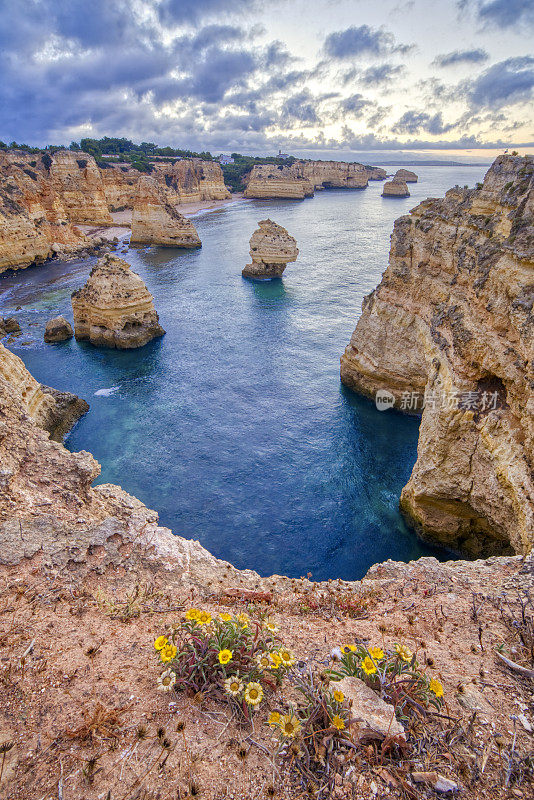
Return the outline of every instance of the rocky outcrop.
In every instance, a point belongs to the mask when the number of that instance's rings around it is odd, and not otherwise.
[[[231,194],[227,189],[224,183],[224,177],[219,163],[214,161],[207,161],[197,158],[179,160],[171,164],[167,163],[155,164],[153,175],[157,181],[174,191],[178,203],[190,203],[194,202],[223,200],[231,198]]]
[[[279,198],[284,199],[303,199],[314,195],[314,187],[310,180],[306,178],[300,169],[294,165],[290,166],[269,164],[265,165],[255,165],[252,170],[243,196],[248,198],[267,199]]]
[[[137,190],[137,186],[142,174],[128,163],[123,164],[112,164],[100,169],[103,187],[108,207],[110,212],[114,212],[132,208]]]
[[[182,215],[176,209],[169,201],[165,189],[152,177],[142,177],[138,183],[136,194],[133,207],[131,241],[133,243],[156,244],[161,246],[191,248],[201,247],[201,242],[195,227],[192,222]]]
[[[385,180],[387,176],[387,172],[383,168],[371,166],[364,166],[367,173],[368,180],[379,180],[377,181]]]
[[[162,336],[165,332],[159,323],[159,318],[155,310],[152,296],[141,278],[131,270],[129,264],[116,256],[108,254],[100,259],[92,270],[85,286],[73,293],[72,298],[75,336],[77,340],[89,340],[93,345],[121,349],[129,349],[143,346],[154,338]]]
[[[397,180],[396,178],[391,181],[384,183],[382,195],[384,197],[406,197],[410,195],[407,184],[403,181]]]
[[[299,252],[296,246],[296,240],[288,234],[287,230],[271,220],[260,221],[259,226],[250,239],[250,254],[253,261],[242,270],[243,277],[262,279],[271,279],[281,277],[288,263],[296,260]]]
[[[68,392],[60,392],[37,382],[28,371],[21,359],[0,344],[0,380],[10,386],[9,391],[23,410],[35,423],[42,430],[48,433],[52,439],[60,442],[76,421],[88,411],[89,407],[85,401]],[[0,426],[0,439],[3,432]]]
[[[13,317],[9,317],[5,318],[0,318],[0,336],[2,336],[13,333],[20,333],[21,329],[20,325],[17,320]]]
[[[352,189],[362,189],[367,187],[369,174],[365,166],[357,162],[352,163],[337,161],[301,161],[295,162],[294,167],[302,172],[303,176],[311,182],[315,189],[337,188]]]
[[[33,154],[14,150],[0,151],[0,272],[10,268],[19,269],[34,264],[39,264],[54,256],[66,256],[85,250],[91,243],[73,223],[90,222],[107,225],[112,221],[108,211],[99,171],[92,157],[79,158],[79,154],[61,150],[52,156],[47,153]]]
[[[44,334],[44,341],[47,343],[56,343],[65,341],[73,337],[73,331],[69,322],[62,316],[57,316],[47,322]]]
[[[534,160],[530,157],[499,156],[477,189],[452,188],[443,199],[428,199],[395,223],[388,267],[378,288],[364,300],[361,317],[341,361],[341,379],[347,386],[371,396],[380,389],[392,392],[398,409],[420,414],[424,393],[426,397],[422,412],[417,461],[401,497],[401,507],[423,537],[469,554],[523,552],[532,546],[534,531],[534,374],[533,370],[534,288]]]
[[[402,181],[406,183],[417,182],[418,178],[417,174],[412,171],[402,168],[395,173],[393,180],[396,181]]]

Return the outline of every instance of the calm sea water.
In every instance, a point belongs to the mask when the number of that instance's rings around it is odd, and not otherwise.
[[[53,346],[42,343],[45,321],[60,312],[72,320],[70,293],[84,282],[95,260],[53,263],[0,277],[0,314],[16,313],[25,333],[11,346],[39,381],[86,398],[92,408],[66,439],[69,449],[89,449],[103,466],[99,482],[115,482],[159,512],[162,523],[180,535],[197,539],[215,554],[242,568],[298,576],[360,578],[372,564],[389,558],[407,560],[426,554],[447,555],[422,544],[404,523],[398,511],[398,498],[416,459],[418,421],[393,412],[378,412],[372,403],[345,390],[339,382],[339,358],[355,326],[363,297],[377,285],[386,266],[393,220],[428,196],[440,196],[455,183],[475,185],[485,168],[419,168],[420,182],[410,186],[410,199],[381,199],[382,183],[372,182],[366,191],[325,191],[306,201],[243,201],[194,218],[204,247],[193,252],[162,248],[131,249],[124,256],[147,282],[167,335],[137,351],[116,352],[73,341]],[[248,241],[259,220],[270,216],[296,237],[301,255],[278,282],[249,282],[240,276],[248,257]]]

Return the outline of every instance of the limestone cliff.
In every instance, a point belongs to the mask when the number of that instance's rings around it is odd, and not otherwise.
[[[85,401],[68,392],[60,392],[37,382],[25,367],[21,359],[0,344],[0,378],[9,384],[12,396],[16,398],[21,407],[34,421],[39,428],[49,433],[52,439],[60,441],[80,417],[88,411],[89,407]]]
[[[361,317],[341,361],[341,379],[347,386],[371,396],[380,388],[394,393],[397,408],[421,413],[423,391],[426,395],[420,430],[417,462],[400,499],[403,510],[424,537],[470,554],[523,552],[532,545],[534,534],[534,374],[533,370],[534,286],[534,159],[530,157],[499,156],[477,189],[451,189],[443,199],[429,199],[395,222],[388,267],[378,288],[364,300]]]
[[[86,249],[91,243],[73,223],[80,222],[95,222],[106,225],[112,221],[108,211],[99,171],[91,156],[81,159],[78,154],[62,150],[51,156],[46,153],[39,155],[14,150],[0,151],[0,272],[10,268],[23,268],[35,263],[41,263],[55,255],[68,255]]]
[[[108,207],[111,212],[132,208],[137,190],[137,186],[141,176],[140,172],[134,168],[128,163],[122,164],[114,164],[100,169],[103,187]]]
[[[145,243],[171,247],[194,248],[201,246],[201,242],[195,227],[193,223],[177,211],[169,200],[165,188],[152,177],[142,177],[138,183],[133,205],[131,243]]]
[[[288,234],[287,230],[271,220],[260,221],[259,226],[250,239],[250,254],[253,262],[247,265],[242,272],[243,277],[263,279],[269,279],[281,277],[288,263],[296,260],[299,251],[296,246],[296,240]]]
[[[165,332],[159,323],[159,319],[154,307],[153,299],[144,282],[136,273],[132,272],[127,262],[113,255],[106,255],[100,259],[92,270],[85,286],[73,293],[72,302],[76,340],[88,340],[94,345],[122,349],[136,348],[144,345],[155,337],[162,336]]]
[[[226,188],[221,167],[217,162],[203,160],[198,158],[180,160],[171,164],[167,163],[155,164],[153,175],[158,181],[174,191],[178,199],[178,203],[187,203],[214,200],[223,200],[231,198],[231,194]]]
[[[301,161],[294,163],[296,167],[302,171],[303,176],[311,182],[315,189],[330,188],[363,189],[367,187],[369,174],[363,164],[337,161]]]
[[[246,198],[269,199],[273,198],[290,199],[303,199],[314,195],[314,187],[309,178],[305,177],[299,167],[270,164],[254,165],[250,174],[244,194]]]

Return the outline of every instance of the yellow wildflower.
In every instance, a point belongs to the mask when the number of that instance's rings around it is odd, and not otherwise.
[[[279,724],[282,732],[284,736],[289,737],[294,737],[300,732],[301,724],[297,717],[291,714],[282,716]]]
[[[256,682],[249,682],[246,687],[244,697],[247,704],[254,706],[258,705],[261,701],[263,697],[263,690],[260,684]]]
[[[343,653],[355,652],[357,649],[355,645],[351,644],[347,645],[342,645],[341,649]]]
[[[161,674],[158,679],[158,685],[157,687],[158,691],[167,692],[171,691],[173,687],[176,682],[176,675],[174,671],[171,670],[167,670]]]
[[[270,655],[271,663],[270,668],[273,669],[278,669],[282,663],[282,660],[280,656],[277,652],[273,652],[268,655]]]
[[[294,655],[289,650],[285,649],[280,649],[278,652],[280,658],[283,665],[287,667],[290,667],[294,665],[296,660]]]
[[[243,689],[243,684],[241,680],[237,676],[233,676],[226,679],[223,684],[226,692],[234,697],[239,695]]]
[[[281,717],[280,713],[275,711],[270,714],[268,719],[268,723],[270,727],[275,727],[279,725],[281,721]]]
[[[228,649],[224,649],[218,652],[218,659],[221,665],[225,665],[229,663],[233,656],[233,651]]]
[[[376,661],[378,661],[384,658],[384,654],[383,650],[379,647],[369,647],[368,651],[371,657]]]
[[[442,684],[436,679],[432,678],[429,684],[429,690],[434,693],[437,698],[443,697],[444,692]]]
[[[413,654],[411,650],[407,646],[403,645],[396,644],[394,648],[397,654],[403,661],[408,662],[412,661]]]
[[[344,701],[344,697],[345,697],[343,692],[339,690],[335,690],[333,693],[334,700],[339,703],[341,703]]]
[[[261,653],[256,656],[256,662],[258,667],[262,670],[271,668],[272,664],[270,655],[267,653]]]
[[[212,619],[211,614],[205,611],[200,611],[198,614],[197,620],[196,621],[201,625],[208,625],[211,621]]]
[[[232,617],[232,615],[227,612],[223,612],[219,614],[220,619],[224,622],[227,622],[231,621]]]
[[[167,637],[163,636],[159,636],[154,642],[154,646],[157,651],[161,651],[168,643],[168,641]]]
[[[161,649],[160,654],[161,661],[165,663],[172,661],[176,657],[177,651],[177,647],[171,644],[167,644]]]
[[[237,616],[237,620],[245,630],[248,626],[249,618],[247,614],[243,613],[242,613]]]
[[[344,721],[339,715],[335,715],[332,720],[332,724],[336,729],[340,731],[344,729],[345,725]]]
[[[275,633],[279,631],[279,627],[273,622],[271,620],[267,620],[265,623],[265,628],[271,632],[271,633]]]
[[[198,609],[194,608],[190,608],[186,613],[185,616],[186,620],[191,621],[198,621],[199,614],[201,613]]]
[[[377,672],[377,668],[371,659],[367,656],[362,660],[361,665],[362,670],[368,675],[371,675]]]

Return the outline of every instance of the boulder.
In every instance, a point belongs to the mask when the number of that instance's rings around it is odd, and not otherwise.
[[[260,279],[269,279],[281,277],[288,263],[296,260],[299,251],[296,246],[296,240],[288,234],[287,230],[269,219],[268,219],[260,221],[259,226],[250,239],[250,254],[252,258],[252,263],[247,265],[242,271],[242,276]]]
[[[47,322],[44,335],[44,341],[47,343],[55,343],[65,341],[73,337],[73,331],[69,322],[62,316],[57,316]]]
[[[355,741],[363,742],[374,739],[382,740],[388,737],[398,737],[405,741],[406,737],[404,729],[396,717],[394,707],[379,697],[377,693],[357,677],[347,677],[330,684],[332,688],[342,691],[350,705],[351,713],[349,728]]]
[[[6,333],[16,333],[21,331],[21,327],[16,318],[12,317],[3,318],[0,323],[2,327]]]

